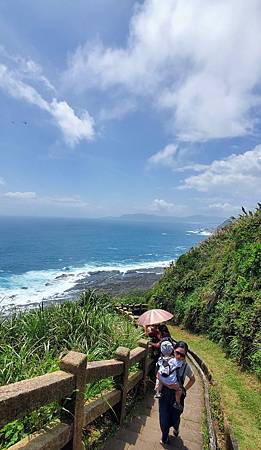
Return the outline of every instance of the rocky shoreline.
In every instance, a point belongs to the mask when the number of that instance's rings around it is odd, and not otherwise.
[[[125,272],[121,272],[116,270],[110,271],[101,271],[93,272],[76,283],[74,287],[64,292],[74,297],[84,291],[90,289],[94,289],[99,292],[104,292],[116,297],[127,293],[133,290],[139,290],[144,291],[150,288],[161,276],[163,274],[164,268],[160,267],[154,267],[156,268],[131,270]]]
[[[154,283],[159,280],[164,271],[164,267],[154,267],[150,268],[147,268],[128,270],[124,272],[117,270],[106,271],[106,270],[88,272],[79,274],[79,276],[73,285],[69,288],[62,292],[58,292],[53,295],[46,298],[43,298],[41,302],[32,301],[25,304],[14,304],[11,296],[9,305],[3,308],[2,312],[9,314],[15,311],[23,311],[36,308],[41,305],[46,306],[54,304],[61,304],[68,300],[75,300],[79,299],[81,293],[90,289],[94,290],[98,293],[106,293],[114,297],[119,297],[132,291],[138,291],[142,292],[152,287]],[[74,275],[68,271],[54,278],[54,281],[46,283],[46,286],[55,285],[56,282],[60,282],[68,280],[68,278],[73,280]]]

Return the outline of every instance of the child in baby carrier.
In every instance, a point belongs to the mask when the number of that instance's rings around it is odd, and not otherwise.
[[[178,361],[173,354],[174,349],[172,343],[168,341],[163,341],[160,348],[161,350],[161,355],[158,360],[157,365],[157,370],[155,390],[156,392],[154,398],[160,398],[163,384],[171,385],[178,382],[177,371],[182,365],[182,361]],[[180,402],[182,391],[181,385],[175,389],[175,397],[176,401],[174,402],[173,407],[183,412],[183,408]]]

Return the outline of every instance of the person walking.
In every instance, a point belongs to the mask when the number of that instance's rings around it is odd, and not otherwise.
[[[178,341],[174,347],[174,355],[177,361],[182,361],[182,363],[177,370],[177,375],[178,383],[170,384],[166,384],[162,381],[163,385],[160,398],[159,399],[159,413],[160,425],[162,436],[160,443],[164,445],[169,443],[169,431],[172,426],[174,428],[173,433],[177,437],[179,433],[180,418],[182,413],[182,408],[179,409],[175,408],[176,399],[175,392],[180,385],[182,388],[182,393],[180,403],[184,410],[184,401],[186,396],[186,392],[190,389],[195,382],[195,378],[191,366],[186,361],[186,357],[188,350],[188,345],[182,341]],[[189,379],[185,385],[184,384],[186,377]]]

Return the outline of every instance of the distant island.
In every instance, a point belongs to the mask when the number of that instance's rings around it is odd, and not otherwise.
[[[161,215],[151,214],[135,213],[137,214],[125,214],[118,217],[108,217],[105,219],[118,220],[122,220],[136,222],[149,222],[147,221],[154,222],[182,223],[186,222],[188,223],[211,224],[219,224],[223,222],[228,218],[224,217],[212,216],[198,215],[194,215],[182,217],[170,216],[165,216]]]

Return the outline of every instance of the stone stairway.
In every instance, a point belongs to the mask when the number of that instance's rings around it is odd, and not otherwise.
[[[201,380],[196,368],[192,366],[196,378],[196,382],[188,392],[187,395],[184,412],[182,416],[180,428],[180,434],[178,438],[174,437],[172,433],[173,429],[171,429],[170,440],[170,444],[163,447],[160,443],[161,435],[159,423],[158,405],[158,401],[153,398],[154,391],[150,389],[144,400],[135,408],[135,417],[127,424],[119,430],[117,434],[105,443],[104,450],[161,450],[165,448],[184,450],[202,450],[203,443],[201,427],[204,408],[204,392]]]

